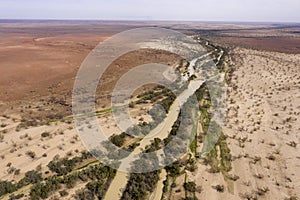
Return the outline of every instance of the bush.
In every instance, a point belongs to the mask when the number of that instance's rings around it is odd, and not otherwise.
[[[168,191],[169,181],[167,180],[169,179],[163,181],[164,188],[163,186],[163,191],[164,193]]]
[[[212,187],[217,190],[217,191],[222,193],[223,191],[224,193],[225,189],[224,185],[217,185]]]
[[[59,192],[60,196],[63,197],[68,195],[69,193],[65,190],[63,190]]]
[[[41,135],[43,138],[51,136],[50,135],[50,133],[48,132],[43,132]]]
[[[45,199],[48,197],[49,193],[50,193],[58,189],[60,189],[61,186],[59,181],[57,177],[55,176],[48,178],[45,183],[43,183],[39,182],[32,186],[30,192],[30,199],[33,200],[39,200],[40,198]]]
[[[73,197],[77,200],[86,200],[86,199],[90,200],[94,200],[95,198],[94,194],[90,191],[86,189],[80,189],[82,190],[77,190],[75,195]]]
[[[122,133],[119,135],[115,135],[111,136],[111,137],[110,139],[113,144],[119,147],[122,147],[124,145],[126,137],[126,133],[122,132],[124,133]]]
[[[14,175],[17,175],[15,176],[19,175],[21,170],[20,169],[16,169],[14,173]]]
[[[152,172],[139,174],[131,174],[125,190],[123,194],[121,199],[124,200],[128,200],[145,199],[146,196],[148,192],[153,192],[158,180],[159,180],[159,175],[160,171],[156,171]]]
[[[37,156],[36,155],[35,152],[31,151],[27,151],[26,154],[28,156],[33,159]]]
[[[0,181],[0,196],[2,196],[8,193],[12,193],[12,192],[16,191],[17,188],[16,187],[13,183],[6,181]]]
[[[71,159],[65,158],[59,159],[55,159],[50,162],[49,161],[48,168],[53,172],[55,172],[59,175],[65,175],[70,172],[75,168],[78,163],[80,163],[85,160],[92,157],[92,155],[88,152],[83,151],[81,157],[78,157],[78,156]]]
[[[168,172],[171,177],[178,177],[176,176],[180,175],[180,168],[178,163],[174,163],[166,167],[167,172]]]
[[[20,194],[16,195],[12,194],[9,198],[9,200],[13,200],[22,199],[25,195],[24,194]]]
[[[34,184],[40,182],[42,180],[42,176],[41,173],[39,173],[35,171],[31,170],[33,171],[29,171],[25,173],[25,177],[18,182],[17,184],[18,188],[24,187],[25,186],[29,184]]]
[[[186,182],[188,183],[184,183],[184,186],[185,190],[192,192],[195,192],[196,190],[196,184],[193,182]]]

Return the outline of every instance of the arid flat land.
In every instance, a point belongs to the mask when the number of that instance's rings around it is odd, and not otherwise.
[[[159,179],[147,188],[153,188],[145,191],[141,186],[136,186],[137,192],[144,193],[143,199],[265,199],[292,200],[299,199],[300,177],[299,137],[300,125],[300,24],[218,23],[196,22],[70,21],[23,21],[1,20],[0,25],[0,190],[0,199],[10,199],[17,195],[21,199],[81,199],[93,199],[97,196],[104,198],[106,191],[113,191],[109,186],[117,176],[113,170],[109,171],[96,160],[88,154],[77,133],[71,113],[72,90],[77,71],[88,54],[100,43],[117,33],[134,28],[143,27],[159,27],[173,29],[191,36],[197,36],[212,46],[212,56],[224,55],[220,65],[226,79],[227,101],[226,122],[222,130],[222,136],[213,151],[206,158],[199,155],[206,133],[205,126],[209,111],[209,98],[199,99],[199,107],[203,108],[196,130],[195,145],[184,158],[170,167],[149,176]],[[124,73],[138,65],[153,62],[159,62],[177,68],[182,64],[181,57],[165,52],[144,49],[129,53],[114,61],[103,77],[103,81],[97,88],[97,118],[103,124],[108,137],[121,136],[113,139],[123,148],[134,149],[140,140],[127,136],[121,137],[122,132],[117,126],[111,113],[110,102],[110,95],[117,81]],[[170,98],[170,93],[153,85],[148,85],[136,91],[132,100],[131,115],[137,124],[147,124],[153,120],[149,113],[154,104]],[[126,188],[122,188],[123,198],[129,199],[130,187],[134,182],[134,176],[129,176]],[[43,189],[50,190],[42,196]],[[139,178],[146,177],[150,174],[142,174]]]

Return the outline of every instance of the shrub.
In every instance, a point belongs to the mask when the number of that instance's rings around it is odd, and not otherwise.
[[[195,192],[196,190],[196,184],[193,182],[186,182],[188,183],[184,183],[184,186],[185,190],[192,192]]]
[[[175,177],[179,175],[180,175],[180,168],[178,163],[173,163],[175,164],[172,164],[166,167],[167,172],[168,172],[171,177]]]
[[[59,192],[60,196],[63,197],[68,195],[69,193],[65,190],[63,190]]]
[[[36,172],[38,171],[31,170],[33,171],[29,171],[25,173],[25,177],[21,180],[20,181],[18,184],[20,186],[24,186],[28,184],[33,184],[37,183],[42,180],[42,176],[41,173]]]
[[[10,194],[9,200],[13,200],[22,199],[25,195],[24,194],[20,194],[16,195],[12,194],[11,196]]]
[[[15,176],[19,175],[21,170],[20,169],[16,169],[14,173],[14,175],[17,175]]]
[[[82,190],[77,190],[75,195],[73,197],[77,200],[82,200],[86,199],[90,200],[94,200],[95,198],[94,194],[90,191],[86,189],[80,189]]]
[[[51,136],[50,135],[50,133],[48,132],[43,132],[41,135],[43,138]]]
[[[31,151],[27,151],[26,154],[28,156],[32,158],[33,160],[36,156],[35,152]]]
[[[126,137],[126,133],[122,132],[124,133],[122,133],[119,135],[115,135],[111,136],[111,137],[110,139],[113,144],[119,147],[122,147],[124,145]]]
[[[6,181],[0,181],[0,196],[2,196],[8,193],[12,193],[13,192],[17,189],[15,185],[13,183]]]
[[[266,158],[272,161],[273,161],[277,158],[273,155],[271,154],[266,157]]]
[[[159,171],[153,171],[155,172],[151,172],[139,174],[131,174],[125,190],[123,194],[121,199],[132,200],[141,199],[145,199],[146,196],[148,192],[153,192],[158,180],[159,180]]]
[[[217,185],[212,187],[217,190],[217,191],[222,193],[226,190],[225,189],[224,185]]]

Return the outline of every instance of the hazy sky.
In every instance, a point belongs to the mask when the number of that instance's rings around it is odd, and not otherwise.
[[[295,22],[300,22],[300,0],[205,0],[207,1],[199,0],[0,0],[0,18],[3,19],[92,19],[105,20],[109,19],[118,20],[186,20],[211,21],[238,21]]]

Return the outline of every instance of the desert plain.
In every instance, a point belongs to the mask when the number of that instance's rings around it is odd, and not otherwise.
[[[300,198],[300,153],[299,149],[300,111],[300,24],[290,24],[179,22],[87,21],[25,21],[1,20],[0,25],[0,189],[0,199],[173,199],[263,199],[294,200]],[[109,169],[88,153],[75,128],[72,113],[72,91],[77,72],[81,64],[87,56],[98,44],[120,32],[140,27],[160,27],[178,31],[211,44],[212,58],[220,56],[220,71],[224,72],[227,95],[225,123],[222,129],[222,137],[207,156],[199,156],[206,134],[205,125],[209,111],[209,98],[199,99],[199,106],[207,108],[202,110],[196,129],[195,146],[180,160],[173,165],[159,171],[143,175],[121,174],[113,169]],[[117,81],[124,73],[138,65],[150,62],[160,62],[175,68],[183,64],[178,56],[164,52],[150,52],[145,49],[125,55],[115,61],[108,69],[98,87],[96,99],[97,117],[108,137],[120,143],[120,147],[134,150],[141,140],[127,136],[123,136],[111,113],[110,95]],[[155,102],[163,101],[171,96],[168,91],[153,85],[147,85],[138,89],[132,97],[131,116],[137,124],[149,123],[153,120],[149,113]],[[138,179],[145,180],[154,177],[152,181],[145,186],[134,182]],[[165,138],[161,138],[160,145]]]

